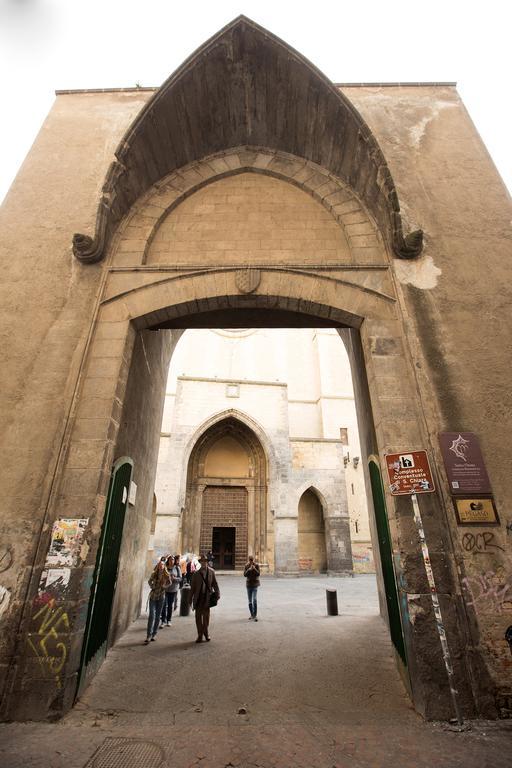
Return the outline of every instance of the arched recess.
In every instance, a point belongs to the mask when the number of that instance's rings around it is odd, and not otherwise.
[[[273,553],[269,543],[272,538],[272,522],[268,506],[268,476],[267,459],[261,443],[254,432],[239,420],[231,416],[218,421],[208,428],[198,439],[188,460],[186,495],[182,523],[182,550],[198,552],[204,549],[215,549],[214,535],[219,529],[228,528],[234,531],[233,537],[235,556],[233,567],[241,570],[249,553],[253,555],[261,562],[273,567]],[[226,474],[218,474],[223,461],[211,461],[212,453],[222,441],[237,445],[245,455],[243,461],[238,457],[233,463],[237,468],[232,470],[226,467]]]
[[[262,426],[252,417],[238,409],[230,408],[213,415],[206,420],[193,432],[186,445],[183,456],[180,485],[181,491],[178,504],[181,509],[185,507],[188,470],[192,453],[202,436],[218,424],[227,420],[235,420],[245,426],[249,432],[253,433],[261,445],[266,458],[267,466],[268,504],[270,510],[276,509],[279,498],[279,491],[282,468],[273,446]]]
[[[294,193],[298,199],[301,191],[318,202],[343,231],[339,232],[349,240],[351,253],[350,263],[366,264],[373,262],[387,264],[389,260],[382,243],[378,223],[350,186],[326,168],[305,158],[265,147],[243,146],[223,150],[179,169],[161,180],[136,201],[119,227],[117,237],[112,249],[114,255],[112,262],[117,266],[146,263],[155,238],[161,234],[163,225],[174,212],[196,195],[203,198],[211,185],[219,182],[236,183],[238,176],[252,174],[261,179],[288,182],[292,189],[282,191],[289,196]],[[199,227],[212,227],[212,216],[204,215]],[[210,211],[217,200],[207,201],[202,213]],[[174,255],[169,263],[183,262],[182,254]],[[236,205],[228,207],[226,212],[237,210],[239,199]],[[205,263],[198,252],[195,263]],[[228,193],[227,202],[234,202],[233,193]],[[270,195],[274,214],[278,207]],[[234,194],[238,197],[240,193],[236,189]],[[281,254],[280,262],[285,260]]]
[[[389,168],[372,132],[347,97],[298,52],[247,18],[240,16],[197,50],[159,89],[134,121],[120,142],[104,183],[98,210],[94,235],[76,233],[73,239],[74,254],[83,262],[100,261],[119,223],[132,205],[154,185],[174,171],[221,150],[238,146],[268,147],[295,155],[322,166],[349,185],[375,218],[391,250],[401,258],[413,258],[420,253],[422,245],[421,229],[404,237],[397,193]]]
[[[326,532],[324,518],[324,508],[317,493],[311,487],[304,491],[299,500],[298,507],[298,550],[299,570],[303,572],[326,572],[328,569],[326,539]]]

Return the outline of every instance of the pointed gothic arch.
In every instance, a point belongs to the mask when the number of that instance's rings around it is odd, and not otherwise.
[[[255,435],[261,445],[267,461],[268,503],[270,509],[275,508],[279,491],[279,484],[281,469],[273,446],[262,426],[253,418],[239,409],[231,408],[219,412],[211,416],[201,424],[197,428],[189,439],[184,450],[180,484],[182,491],[180,495],[178,504],[180,508],[185,508],[188,472],[192,454],[205,434],[221,423],[231,419],[239,422]]]
[[[347,97],[304,57],[284,42],[244,16],[239,16],[197,50],[164,83],[141,111],[121,140],[105,180],[98,208],[94,235],[74,234],[73,251],[79,260],[91,263],[103,260],[107,246],[119,223],[138,199],[172,172],[221,150],[240,146],[269,148],[290,153],[322,166],[349,185],[378,223],[390,249],[400,258],[415,258],[422,250],[422,231],[418,230],[404,237],[398,197],[389,167],[371,130]]]
[[[241,569],[250,553],[262,563],[273,567],[273,554],[269,541],[269,529],[272,525],[268,502],[268,477],[267,458],[262,445],[256,434],[242,421],[230,415],[212,423],[198,438],[190,454],[187,464],[187,476],[186,495],[182,518],[182,551],[199,552],[214,548],[213,531],[226,528],[234,529],[232,566]],[[228,465],[220,474],[208,468],[208,459],[217,444],[227,438],[237,444],[245,455],[246,469],[238,473],[230,470]],[[226,565],[221,561],[220,568]]]

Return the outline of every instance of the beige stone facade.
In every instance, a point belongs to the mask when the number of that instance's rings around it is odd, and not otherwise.
[[[158,509],[153,558],[169,553],[212,549],[212,531],[196,524],[195,537],[188,534],[189,516],[204,517],[203,495],[211,486],[228,485],[247,488],[249,495],[250,536],[242,559],[253,553],[269,572],[274,572],[274,549],[282,544],[274,536],[274,515],[286,515],[296,523],[293,540],[285,543],[295,552],[295,572],[374,572],[363,468],[348,355],[335,329],[294,329],[190,330],[181,337],[172,359],[166,393],[156,486]],[[304,494],[314,494],[320,505],[322,526],[315,528],[324,539],[322,557],[302,551],[300,511]],[[253,450],[235,438],[233,422],[241,419],[247,430],[257,424],[259,452],[267,469],[262,475],[257,462],[248,460]],[[195,446],[215,423],[216,437],[203,461],[204,468],[193,468]],[[340,521],[329,529],[336,537],[343,530],[344,540],[325,541],[325,518]],[[261,518],[259,539],[254,539],[256,499]],[[209,527],[223,525],[218,518]],[[354,563],[352,559],[353,544],[357,549]]]
[[[409,497],[392,497],[385,482],[385,454],[425,448],[432,464],[436,489],[419,500],[461,708],[466,715],[506,713],[512,701],[510,651],[503,635],[512,622],[512,576],[507,511],[512,494],[509,443],[511,336],[510,256],[512,247],[510,198],[452,85],[335,87],[295,51],[242,17],[210,40],[155,92],[145,90],[60,93],[1,210],[2,290],[2,512],[0,673],[3,717],[16,718],[59,716],[73,705],[92,636],[103,650],[136,614],[152,520],[153,493],[168,362],[184,327],[337,327],[347,347],[352,368],[363,465],[368,487],[371,525],[389,535],[389,546],[375,555],[382,603],[405,682],[417,711],[432,719],[452,716],[446,672]],[[235,230],[226,242],[226,223],[204,208],[205,227],[213,222],[206,249],[192,230],[193,251],[156,250],[158,230],[181,208],[192,211],[196,193],[214,214],[218,191],[232,178],[252,189],[293,187],[277,210],[278,245],[265,244],[257,260],[250,235],[261,231],[265,204],[256,211],[256,229]],[[500,524],[468,528],[458,525],[439,445],[439,433],[459,430],[477,433],[487,465]],[[131,458],[137,494],[133,505],[123,485],[118,508],[129,516],[122,535],[117,586],[109,632],[101,638],[88,619],[91,596],[97,594],[96,567],[112,466],[123,457]],[[288,246],[301,240],[303,218],[298,214],[285,236],[286,202],[301,196],[322,247],[310,246],[299,257]],[[82,521],[56,573],[49,575],[56,532],[65,520]],[[492,534],[492,545],[481,552],[467,546],[467,532]],[[284,542],[292,536],[295,520],[276,514],[274,528]],[[296,560],[290,550],[276,548],[276,567],[286,572]],[[251,256],[251,270],[237,252],[242,246]],[[96,654],[88,663],[91,674],[102,659]],[[231,201],[247,212],[249,201]]]

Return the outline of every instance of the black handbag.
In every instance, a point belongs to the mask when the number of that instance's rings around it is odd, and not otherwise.
[[[208,586],[207,581],[201,573],[206,588],[208,592],[209,607],[216,607],[218,602],[218,598],[216,593],[213,589],[209,589]]]

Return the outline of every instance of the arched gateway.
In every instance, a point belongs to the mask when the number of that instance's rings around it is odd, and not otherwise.
[[[82,649],[112,464],[121,456],[132,460],[134,486],[122,489],[126,515],[108,643],[135,617],[146,552],[133,544],[149,535],[159,427],[168,361],[183,327],[327,325],[338,328],[351,357],[363,453],[372,458],[372,489],[386,453],[428,449],[438,490],[420,499],[462,710],[493,715],[508,692],[501,631],[510,620],[510,601],[500,600],[496,622],[482,593],[471,589],[482,572],[508,589],[511,579],[503,528],[492,528],[494,548],[475,559],[462,544],[440,455],[438,432],[463,429],[478,432],[486,454],[499,457],[504,435],[505,395],[495,386],[491,395],[474,371],[491,370],[494,385],[509,373],[496,351],[509,349],[505,321],[486,330],[486,315],[469,309],[490,302],[496,289],[505,290],[503,266],[510,206],[451,86],[378,90],[337,88],[291,48],[243,17],[212,38],[154,93],[63,94],[45,136],[44,158],[54,157],[52,140],[62,149],[59,110],[79,115],[65,142],[70,160],[46,171],[27,163],[25,188],[41,195],[39,206],[6,201],[6,244],[16,254],[13,285],[19,263],[27,264],[27,282],[6,347],[14,367],[3,401],[8,479],[5,487],[8,536],[2,610],[3,713],[12,718],[59,716],[72,705],[85,659]],[[392,497],[385,488],[374,499],[388,542],[380,557],[382,603],[405,681],[417,710],[429,718],[451,715],[446,676],[409,498]],[[296,523],[298,499],[283,496],[276,503],[273,525],[283,543]],[[510,473],[502,457],[489,469],[498,507],[510,494]],[[104,169],[105,145],[115,149],[116,127],[124,120],[128,127],[108,170],[94,224],[95,195]],[[448,190],[438,171],[456,161],[445,134],[462,137],[457,146],[461,168],[479,167],[475,177],[451,171]],[[276,573],[296,573],[298,552],[284,545],[275,550]],[[397,177],[413,233],[404,237],[396,187],[376,134]],[[110,100],[101,113],[106,137],[97,138],[91,102]],[[18,435],[29,429],[32,436],[28,458],[14,448]],[[256,462],[262,454],[243,429],[237,435]],[[29,313],[37,314],[33,338],[19,339]],[[189,525],[194,542],[199,518],[192,513],[195,480],[191,480]],[[483,189],[489,189],[493,206],[474,209]],[[464,258],[464,275],[457,286],[450,277]],[[50,269],[29,267],[47,251]],[[21,209],[31,249],[19,238]],[[74,227],[74,253],[81,262],[65,260]],[[473,288],[482,262],[486,265],[486,281]],[[427,230],[427,252],[421,256],[421,222]],[[28,369],[37,392],[28,394],[24,378]],[[69,210],[61,207],[65,185],[69,191]],[[57,292],[52,302],[41,301],[44,290]],[[191,458],[198,478],[202,453]],[[469,370],[474,398],[465,397]],[[19,363],[21,348],[32,365]],[[423,145],[417,125],[431,140]]]
[[[259,562],[268,563],[270,552],[268,548],[268,529],[272,525],[268,503],[267,470],[267,459],[261,443],[254,432],[241,421],[231,416],[218,421],[203,433],[196,443],[188,463],[186,498],[182,518],[182,551],[201,552],[212,550],[214,557],[214,567],[223,570],[243,569],[249,554],[256,556]]]

